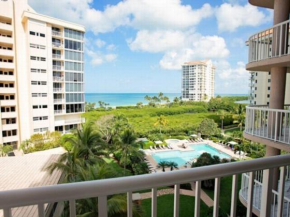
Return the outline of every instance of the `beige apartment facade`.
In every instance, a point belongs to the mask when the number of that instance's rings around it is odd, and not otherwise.
[[[30,138],[30,136],[36,133],[44,133],[48,131],[59,131],[62,133],[68,133],[72,129],[77,127],[84,121],[81,115],[84,111],[84,48],[83,44],[85,28],[82,26],[39,14],[28,5],[27,0],[0,0],[0,95],[1,117],[2,123],[0,127],[1,132],[0,137],[0,144],[12,144],[16,149],[22,141]]]
[[[205,60],[201,61],[197,61],[185,62],[182,66],[182,100],[187,101],[208,101],[214,96],[215,80],[215,68],[213,65],[211,60]]]
[[[250,72],[250,81],[249,88],[250,86],[249,97],[250,105],[269,105],[270,103],[271,82],[271,72],[260,72],[256,71],[258,72]],[[290,103],[290,76],[288,72],[286,78],[285,100],[285,105],[289,105]]]

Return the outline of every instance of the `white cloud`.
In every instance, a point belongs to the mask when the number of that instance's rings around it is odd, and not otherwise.
[[[87,29],[92,31],[96,34],[110,32],[121,26],[129,26],[139,30],[140,29],[186,29],[199,23],[202,19],[213,15],[213,9],[209,4],[205,4],[199,9],[194,9],[188,5],[182,5],[181,0],[124,0],[115,5],[109,5],[102,11],[94,9],[91,5],[92,5],[93,0],[53,0],[49,1],[29,0],[30,5],[38,12],[70,21],[79,23],[85,25]]]
[[[98,48],[101,48],[106,45],[106,42],[100,39],[98,39],[95,41],[95,45],[96,44]]]
[[[116,48],[117,48],[115,44],[110,44],[105,48],[110,51],[116,50]]]
[[[216,92],[221,93],[245,93],[245,90],[248,90],[249,79],[249,73],[245,68],[245,63],[240,61],[236,63],[236,64],[233,68],[231,65],[228,61],[224,60],[218,60],[220,61],[215,61],[214,64],[216,67]]]
[[[104,46],[107,43],[104,41],[94,41],[93,39],[89,38],[85,38],[85,51],[88,56],[90,60],[89,63],[94,66],[97,66],[106,63],[115,61],[117,58],[117,54],[108,52],[107,53],[105,52],[100,51],[99,48]]]
[[[253,6],[248,3],[243,6],[236,4],[232,5],[228,3],[224,3],[224,4],[217,8],[215,14],[217,19],[218,25],[219,30],[232,32],[236,30],[238,28],[244,26],[251,26],[255,27],[268,22],[271,21],[272,17],[272,13],[268,12],[268,14],[265,13],[259,10],[258,9],[257,7]]]
[[[153,53],[160,52],[165,53],[163,57],[160,61],[160,66],[165,69],[180,69],[182,64],[187,61],[198,59],[210,59],[208,58],[218,59],[227,57],[229,55],[229,51],[223,38],[216,36],[203,36],[198,33],[191,31],[164,31],[160,30],[154,31],[142,30],[137,33],[135,40],[130,40],[128,43],[131,50],[136,51],[152,52]]]

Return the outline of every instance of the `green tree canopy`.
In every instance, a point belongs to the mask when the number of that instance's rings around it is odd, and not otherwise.
[[[218,127],[216,123],[211,119],[206,119],[208,118],[204,119],[203,120],[200,124],[199,126],[199,130],[202,136],[203,135],[210,136],[215,135],[220,133],[220,129],[218,129]]]

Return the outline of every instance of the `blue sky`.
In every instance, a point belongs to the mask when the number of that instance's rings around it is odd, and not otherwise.
[[[165,92],[177,93],[181,91],[181,72],[180,65],[184,62],[192,60],[212,59],[216,67],[216,93],[224,93],[231,94],[248,92],[248,74],[244,67],[247,62],[248,50],[244,43],[250,35],[272,25],[272,15],[271,11],[251,6],[244,0],[214,0],[209,1],[201,0],[96,0],[52,0],[48,1],[28,0],[30,4],[37,12],[85,25],[86,29],[85,84],[87,92],[92,93],[96,92],[100,93],[151,92]]]

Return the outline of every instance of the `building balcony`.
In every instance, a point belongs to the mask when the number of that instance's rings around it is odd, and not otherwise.
[[[62,60],[62,55],[60,54],[52,54],[52,57],[53,59]]]
[[[54,110],[54,114],[57,115],[61,114],[65,114],[65,110]]]
[[[63,44],[58,42],[52,42],[52,46],[53,48],[62,49],[63,48]]]
[[[289,37],[289,20],[284,22],[283,22],[273,26],[273,27],[267,29],[259,32],[251,36],[248,41],[249,49],[249,62],[246,67],[247,70],[252,71],[261,71],[270,72],[271,68],[276,66],[285,67],[290,67],[290,53],[288,37]]]
[[[53,76],[53,81],[58,81],[56,82],[60,81],[64,81],[64,77],[62,76]]]
[[[247,139],[260,143],[261,143],[277,148],[288,151],[290,151],[290,110],[271,109],[265,106],[266,107],[260,106],[255,107],[246,107],[246,119],[244,135]]]
[[[260,216],[261,205],[262,201],[263,181],[263,171],[257,171],[254,173],[255,179],[254,178],[253,193],[253,211],[255,215]],[[284,183],[283,200],[283,212],[281,216],[286,217],[288,217],[290,213],[290,190],[289,192],[290,184],[290,179],[289,166],[284,169],[286,170]],[[245,172],[242,176],[241,188],[239,192],[240,201],[246,206],[247,206],[249,199],[248,201],[249,193],[249,186],[250,174]],[[278,191],[272,189],[272,195],[271,193],[272,201],[270,212],[271,212],[270,216],[273,217],[279,216],[277,215],[278,205],[278,199],[280,195],[281,191],[278,187]]]
[[[10,24],[5,23],[1,22],[0,23],[0,29],[3,30],[10,31],[8,32],[13,32],[13,26]]]
[[[12,62],[13,63],[7,62],[0,62],[1,66],[1,68],[10,69],[14,69],[15,68],[15,64]]]
[[[53,88],[53,92],[57,92],[60,93],[64,91],[64,89],[62,88]]]
[[[0,55],[2,56],[13,57],[14,55],[14,51],[13,50],[1,49],[0,50]]]
[[[97,203],[98,216],[104,217],[108,217],[108,205],[107,200],[109,195],[123,194],[127,194],[127,216],[132,217],[133,199],[132,192],[151,189],[151,216],[156,217],[158,204],[157,189],[164,186],[174,186],[174,200],[172,204],[167,204],[163,209],[173,207],[175,217],[179,216],[180,208],[180,184],[187,183],[195,183],[195,190],[194,194],[195,198],[194,211],[196,217],[200,217],[201,191],[201,180],[215,179],[214,193],[213,214],[214,217],[219,216],[220,195],[224,192],[220,191],[221,177],[232,176],[233,178],[232,184],[231,205],[230,216],[236,216],[238,193],[238,175],[244,173],[249,172],[252,181],[253,174],[257,171],[264,170],[263,176],[265,181],[262,188],[270,188],[268,180],[272,178],[270,175],[274,168],[280,168],[284,176],[286,167],[290,161],[290,155],[284,155],[253,160],[222,164],[167,172],[107,179],[84,182],[68,183],[41,187],[4,191],[0,192],[0,209],[4,209],[4,217],[13,216],[13,208],[36,205],[38,209],[38,216],[53,216],[54,213],[46,213],[45,205],[50,204],[61,201],[67,201],[69,204],[69,216],[76,217],[76,209],[77,199],[98,198]],[[265,216],[269,217],[269,211],[272,208],[271,191],[262,191],[262,199],[260,209],[261,216]],[[249,202],[247,206],[247,216],[251,216],[254,204],[254,188],[251,183],[247,189]],[[275,216],[282,216],[281,213],[286,208],[289,212],[289,207],[283,203],[285,201],[278,199],[277,203]],[[284,180],[278,184],[280,189],[286,188]]]
[[[13,118],[17,117],[17,113],[15,112],[1,112],[1,118]]]
[[[13,136],[3,137],[3,143],[6,143],[18,141],[18,136],[16,135],[17,136]]]
[[[14,41],[12,37],[5,37],[7,36],[3,37],[5,36],[0,36],[0,42],[8,44],[14,44]]]
[[[16,93],[16,89],[13,87],[14,88],[10,88],[6,87],[8,88],[0,87],[0,93]]]
[[[16,105],[16,100],[1,100],[0,102],[1,106],[12,106]]]
[[[15,76],[13,75],[0,75],[0,80],[3,81],[15,81]]]
[[[65,100],[63,99],[54,99],[54,103],[57,104],[61,104],[65,103]]]
[[[14,130],[18,129],[18,125],[16,123],[14,124],[3,124],[2,126],[2,130]]]
[[[59,65],[53,65],[53,70],[56,71],[63,71],[64,69],[64,67]]]
[[[79,118],[75,119],[71,119],[65,120],[65,125],[70,124],[80,124],[85,122],[85,118]]]
[[[58,31],[52,30],[52,36],[59,37],[63,37],[63,33],[60,31]]]

